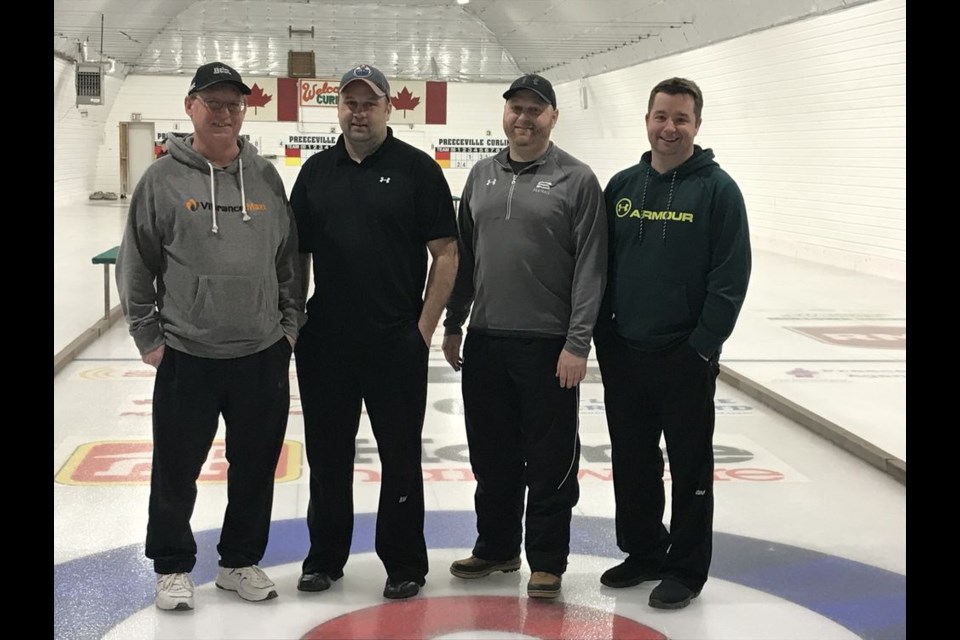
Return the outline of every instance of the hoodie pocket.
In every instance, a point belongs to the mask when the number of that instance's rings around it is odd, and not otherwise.
[[[276,318],[271,319],[267,303],[266,283],[264,277],[230,276],[200,276],[196,298],[190,312],[191,319],[202,332],[209,332],[224,341],[263,339],[266,334],[277,322]]]
[[[686,286],[682,283],[637,278],[629,275],[620,278],[616,295],[616,319],[618,328],[624,337],[639,340],[665,335],[688,329],[692,323],[692,316],[687,299]]]

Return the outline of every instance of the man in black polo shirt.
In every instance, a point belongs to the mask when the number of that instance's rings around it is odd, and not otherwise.
[[[387,571],[384,598],[408,598],[418,593],[429,567],[423,530],[424,507],[421,459],[421,434],[425,414],[429,344],[450,293],[457,269],[456,223],[451,193],[439,166],[427,154],[393,137],[387,125],[391,112],[390,91],[386,77],[374,67],[361,65],[344,74],[340,84],[338,115],[342,133],[335,146],[311,157],[303,166],[290,196],[300,235],[304,284],[313,254],[315,291],[307,304],[308,320],[297,343],[296,360],[304,420],[311,493],[307,517],[311,545],[297,589],[322,592],[341,576],[349,555],[353,525],[353,465],[362,401],[366,407],[383,465],[375,548]],[[434,259],[427,277],[427,250]]]

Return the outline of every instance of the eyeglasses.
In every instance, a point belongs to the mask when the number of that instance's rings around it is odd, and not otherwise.
[[[247,106],[245,102],[225,102],[214,99],[207,99],[199,95],[194,96],[203,103],[210,111],[215,113],[221,111],[224,107],[232,114],[237,114],[245,112]]]

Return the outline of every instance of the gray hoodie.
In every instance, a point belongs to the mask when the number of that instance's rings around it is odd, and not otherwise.
[[[262,351],[285,335],[297,338],[303,307],[295,262],[297,249],[296,228],[281,179],[272,164],[259,156],[255,146],[240,139],[240,155],[225,169],[216,168],[192,148],[192,135],[168,137],[169,155],[155,161],[144,174],[133,193],[126,226],[117,261],[116,275],[121,305],[137,347],[143,355],[165,344],[194,356],[220,359],[241,357]]]

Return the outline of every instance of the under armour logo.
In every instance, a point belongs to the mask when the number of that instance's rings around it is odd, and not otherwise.
[[[380,183],[389,183],[391,179],[390,177],[380,177]]]
[[[486,183],[486,187],[487,186],[495,185],[497,181],[496,179],[488,179]]]
[[[407,496],[401,496],[399,500],[399,503],[405,503],[407,500]]]
[[[702,490],[696,490],[694,495],[701,496],[705,495],[705,490],[700,489]]]

